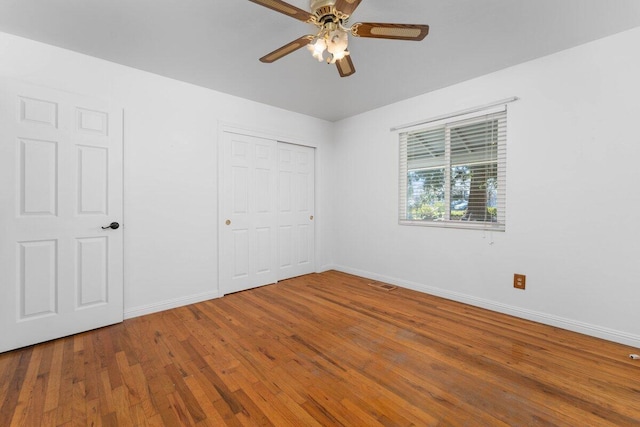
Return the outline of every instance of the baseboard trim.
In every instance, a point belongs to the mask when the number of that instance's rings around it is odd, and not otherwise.
[[[185,297],[181,297],[141,306],[125,309],[124,314],[124,319],[128,319],[167,310],[212,299],[218,298],[221,296],[217,290],[215,291],[202,293]]]
[[[509,305],[457,292],[450,291],[440,288],[378,274],[372,272],[336,265],[332,265],[334,270],[363,277],[368,279],[380,281],[440,297],[505,314],[568,330],[638,348],[640,348],[640,336],[608,328],[582,322],[571,319]]]
[[[316,269],[316,273],[321,273],[332,270],[339,270],[339,266],[337,266],[334,264],[325,264]]]

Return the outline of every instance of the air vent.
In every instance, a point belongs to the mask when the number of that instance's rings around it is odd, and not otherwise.
[[[391,291],[397,289],[397,287],[396,286],[380,282],[373,282],[368,285],[381,290],[387,291]]]

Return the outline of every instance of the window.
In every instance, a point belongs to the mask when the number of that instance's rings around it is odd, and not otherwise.
[[[470,118],[446,121],[424,128],[400,133],[400,223],[422,225],[505,230],[506,110],[503,106],[501,111],[484,114]]]

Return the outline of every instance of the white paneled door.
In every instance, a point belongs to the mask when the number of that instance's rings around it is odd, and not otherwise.
[[[314,222],[314,178],[315,148],[285,143],[278,143],[278,236],[278,281],[314,272],[315,245],[314,240],[315,231]]]
[[[223,295],[267,284],[277,282],[276,231],[276,196],[277,192],[276,169],[276,142],[272,140],[237,134],[224,131],[222,144],[221,209],[220,256],[220,290]]]
[[[7,80],[0,81],[0,352],[120,322],[123,317],[123,230],[114,223],[122,222],[122,110],[110,109],[108,105],[95,99]]]
[[[314,149],[280,142],[273,140],[224,131],[221,150],[220,215],[220,288],[222,295],[268,284],[314,271]]]

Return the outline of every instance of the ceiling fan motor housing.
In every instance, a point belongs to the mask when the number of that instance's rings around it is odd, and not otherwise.
[[[336,0],[311,0],[310,3],[310,8],[314,13],[318,10],[322,8],[327,8],[331,9],[335,4]]]
[[[340,16],[336,16],[336,12],[335,5],[336,0],[310,0],[310,7],[316,17],[316,19],[319,24],[323,24],[327,22],[337,22],[343,18]]]

